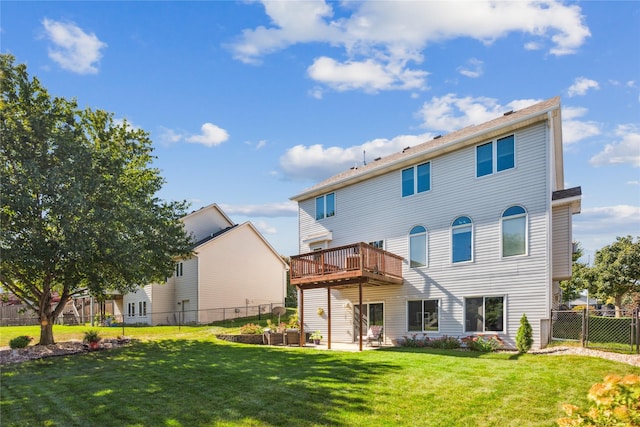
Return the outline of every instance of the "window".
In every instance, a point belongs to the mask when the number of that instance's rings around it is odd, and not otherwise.
[[[330,193],[316,198],[316,220],[318,220],[334,216],[335,214],[335,193]]]
[[[146,301],[140,301],[139,304],[139,316],[146,316],[147,314],[147,312]]]
[[[452,262],[454,263],[468,261],[472,261],[472,222],[470,218],[465,216],[457,217],[452,224]]]
[[[515,141],[514,134],[506,137],[498,139],[495,143],[491,142],[480,145],[476,147],[476,176],[480,177],[494,173],[514,168],[515,164]]]
[[[410,266],[411,268],[424,267],[427,263],[427,233],[425,227],[421,226],[416,226],[411,229],[409,239],[409,252]]]
[[[181,262],[176,264],[176,277],[184,276],[183,275],[183,263]]]
[[[420,165],[402,170],[402,198],[417,193],[425,192],[430,190],[430,162],[428,162]]]
[[[504,297],[481,297],[465,298],[465,332],[504,332]]]
[[[527,214],[525,209],[520,206],[513,206],[505,210],[502,216],[502,257],[508,257],[518,255],[522,255],[526,253],[526,230]]]
[[[438,331],[439,317],[439,312],[438,308],[439,304],[439,300],[416,300],[414,301],[408,301],[407,310],[408,316],[407,321],[408,327],[408,331]]]
[[[379,241],[374,241],[367,243],[370,245],[376,248],[380,249],[384,249],[384,241],[382,240],[377,240]]]
[[[128,303],[128,316],[131,317],[135,316],[135,303],[131,302],[133,303]]]

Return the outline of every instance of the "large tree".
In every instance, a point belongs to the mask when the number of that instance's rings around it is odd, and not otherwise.
[[[573,242],[575,249],[572,254],[572,275],[569,280],[561,281],[559,285],[562,291],[562,301],[565,303],[572,301],[580,297],[583,290],[587,289],[589,285],[588,276],[589,266],[585,263],[580,261],[580,259],[583,255],[583,248],[579,242]]]
[[[117,123],[109,113],[99,110],[79,109],[75,100],[51,97],[36,77],[30,79],[25,65],[15,65],[12,55],[1,54],[0,59],[0,130],[1,140],[0,155],[2,192],[0,218],[1,229],[0,236],[0,283],[5,290],[13,293],[38,314],[41,326],[40,345],[54,343],[52,325],[73,295],[87,292],[98,297],[109,291],[128,292],[148,283],[163,280],[172,273],[175,258],[190,255],[191,241],[179,219],[186,213],[186,202],[164,202],[155,196],[164,182],[157,169],[152,168],[152,144],[147,132],[131,127],[126,121]]]
[[[591,283],[589,289],[603,299],[612,298],[616,309],[616,317],[618,317],[624,296],[630,293],[640,291],[640,238],[636,238],[635,243],[632,236],[617,237],[616,241],[610,245],[604,247],[596,252],[593,266],[590,270]]]

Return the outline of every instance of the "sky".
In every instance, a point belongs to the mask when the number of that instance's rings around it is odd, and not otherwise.
[[[193,210],[216,202],[236,223],[251,221],[279,253],[292,256],[298,252],[297,205],[288,199],[329,176],[469,125],[479,124],[547,98],[561,95],[566,188],[582,186],[582,212],[574,217],[574,237],[584,248],[586,262],[592,262],[594,251],[614,242],[617,236],[640,236],[640,1],[370,1],[366,2],[284,1],[62,1],[1,1],[0,6],[0,52],[13,54],[55,97],[75,98],[81,108],[103,109],[152,135],[156,166],[167,182],[158,196],[167,200],[188,200]]]

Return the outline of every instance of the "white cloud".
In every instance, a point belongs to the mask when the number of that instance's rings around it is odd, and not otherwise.
[[[160,142],[166,145],[183,141],[191,143],[196,143],[211,147],[216,146],[228,140],[229,136],[228,132],[224,129],[211,123],[204,123],[201,127],[201,134],[197,135],[192,135],[182,131],[178,131],[163,127],[161,127],[161,131],[159,137]],[[258,143],[259,148],[263,147]]]
[[[449,132],[463,128],[470,125],[479,124],[494,119],[511,110],[518,110],[534,104],[540,101],[530,99],[518,100],[514,100],[504,106],[499,104],[496,99],[485,97],[458,97],[454,94],[448,94],[441,97],[434,97],[429,101],[424,103],[422,107],[417,114],[423,121],[422,127],[429,129]]]
[[[201,135],[193,135],[185,138],[185,141],[193,143],[196,143],[211,147],[218,145],[228,140],[229,136],[227,131],[211,123],[204,123],[201,127]]]
[[[257,205],[234,205],[220,204],[222,210],[231,215],[236,214],[251,217],[286,217],[297,216],[298,212],[298,208],[297,203],[289,201],[286,202]]]
[[[626,184],[631,185],[640,185],[640,181],[638,180],[629,180],[631,181],[627,181]]]
[[[484,65],[483,61],[479,60],[475,58],[471,58],[467,63],[468,65],[465,67],[459,67],[458,69],[461,74],[467,77],[472,78],[477,78],[483,75],[483,65]]]
[[[255,149],[258,150],[259,150],[267,145],[267,141],[265,140],[260,140],[256,145]]]
[[[640,167],[640,129],[635,125],[619,125],[616,131],[616,136],[620,138],[619,142],[606,144],[603,150],[591,158],[589,162],[595,166],[622,164],[629,164],[635,167]]]
[[[107,44],[99,40],[94,33],[86,33],[74,23],[65,23],[45,18],[42,22],[44,27],[46,36],[53,44],[49,49],[48,54],[51,59],[57,63],[64,69],[80,74],[96,74],[98,70],[96,63],[101,59],[102,55],[101,50],[107,47]]]
[[[426,72],[410,68],[408,62],[419,63],[423,62],[423,51],[429,44],[459,38],[470,38],[489,44],[512,33],[520,33],[534,39],[525,42],[525,49],[541,49],[549,43],[548,50],[553,56],[574,53],[590,35],[579,7],[566,5],[556,0],[539,1],[498,2],[487,0],[460,3],[455,1],[445,2],[360,2],[328,3],[316,0],[300,2],[284,2],[262,1],[265,12],[271,20],[271,25],[244,30],[238,40],[230,46],[236,59],[249,63],[256,63],[265,55],[300,43],[324,43],[343,50],[344,59],[317,58],[308,70],[310,77],[337,90],[380,90],[424,88]],[[482,71],[472,68],[460,71],[475,77]],[[334,7],[340,8],[339,18],[334,16]],[[364,73],[355,77],[355,71]]]
[[[573,229],[574,239],[580,242],[587,253],[593,254],[597,250],[614,242],[618,236],[640,236],[640,222],[637,221],[640,216],[640,206],[622,205],[588,208],[583,208],[580,214],[573,217]]]
[[[573,144],[587,138],[598,135],[602,132],[598,123],[591,121],[578,120],[576,119],[583,116],[589,111],[585,108],[581,107],[562,107],[562,122],[563,142],[565,146]]]
[[[598,82],[594,80],[583,77],[579,77],[574,80],[574,84],[570,86],[568,90],[568,96],[571,97],[578,96],[582,96],[586,94],[588,90],[593,89],[599,89],[600,87]]]
[[[291,148],[280,158],[280,166],[287,178],[294,180],[306,180],[319,181],[355,166],[362,165],[364,151],[369,162],[378,157],[383,157],[401,150],[407,146],[413,146],[431,139],[433,134],[423,134],[421,135],[403,135],[390,139],[381,138],[368,141],[362,144],[345,148],[335,146],[326,148],[320,144],[308,146],[298,145]]]
[[[410,70],[405,68],[405,64],[389,63],[382,63],[372,59],[361,61],[351,61],[340,63],[328,57],[315,58],[314,62],[308,69],[308,74],[312,79],[339,91],[361,89],[367,92],[374,93],[380,90],[399,89],[420,89],[425,87],[426,72],[418,70]]]
[[[271,235],[276,234],[277,234],[277,228],[273,226],[272,226],[266,222],[261,220],[256,220],[258,221],[252,221],[252,222],[258,230],[262,233]]]

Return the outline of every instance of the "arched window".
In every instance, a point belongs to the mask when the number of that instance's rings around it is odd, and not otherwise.
[[[502,256],[506,257],[526,254],[527,235],[526,231],[527,223],[527,212],[522,206],[512,206],[504,211],[501,218],[502,226]]]
[[[473,243],[472,232],[473,228],[471,219],[466,216],[460,216],[453,221],[451,230],[452,234],[451,238],[452,244],[452,262],[454,263],[468,261],[472,261],[472,241]]]
[[[410,267],[412,268],[423,267],[427,265],[427,232],[425,227],[421,226],[416,226],[411,229],[409,237],[409,251]]]

